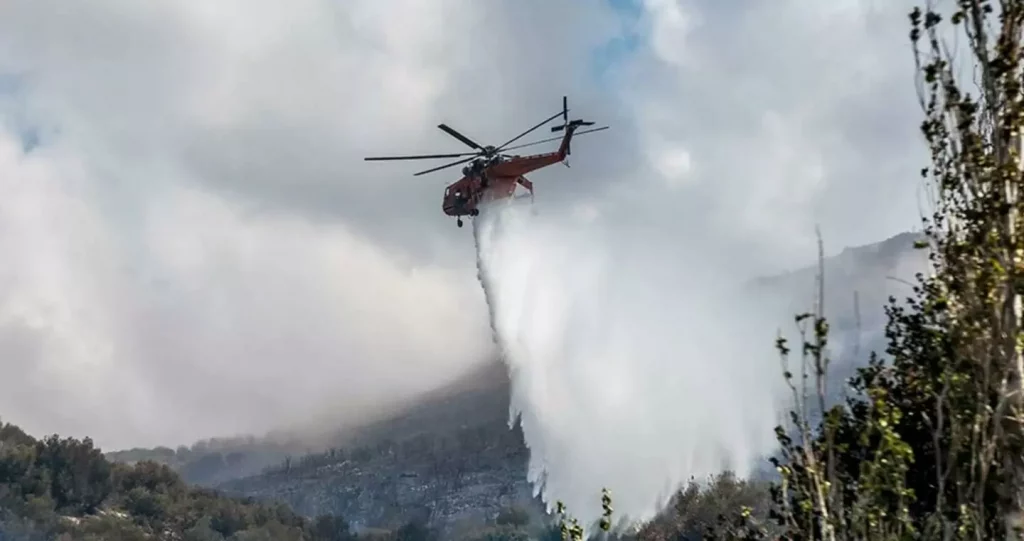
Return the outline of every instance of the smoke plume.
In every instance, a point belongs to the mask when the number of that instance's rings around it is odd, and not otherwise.
[[[539,212],[520,202],[501,202],[484,209],[474,223],[480,278],[490,311],[492,328],[511,375],[510,425],[519,417],[530,452],[529,478],[550,509],[558,499],[585,525],[601,517],[601,488],[611,489],[616,516],[633,521],[651,519],[674,491],[693,476],[699,480],[728,467],[743,476],[775,445],[771,430],[777,422],[780,373],[771,346],[776,320],[762,326],[756,308],[743,303],[737,288],[722,287],[729,273],[716,271],[713,261],[681,260],[668,248],[649,243],[639,229],[623,232],[622,227],[568,212]]]

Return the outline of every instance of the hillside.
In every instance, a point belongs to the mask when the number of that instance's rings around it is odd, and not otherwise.
[[[415,517],[452,533],[464,525],[495,518],[501,511],[519,507],[538,519],[542,509],[524,478],[528,456],[520,431],[507,429],[509,382],[502,364],[495,362],[387,417],[354,430],[332,434],[310,455],[302,451],[310,447],[295,441],[249,439],[190,449],[114,453],[109,456],[119,459],[159,458],[172,465],[191,481],[208,484],[234,494],[286,501],[302,514],[339,513],[358,527],[373,526],[391,527]],[[925,270],[926,254],[911,248],[918,235],[902,234],[876,244],[846,249],[825,261],[826,311],[833,328],[834,371],[830,383],[834,401],[842,395],[844,378],[866,360],[868,350],[884,351],[884,305],[888,296],[905,297],[916,272]],[[786,274],[760,279],[746,285],[749,293],[777,306],[780,326],[792,321],[792,314],[810,309],[814,297],[816,265],[811,265]],[[262,471],[255,470],[273,462],[278,466]]]
[[[347,435],[348,446],[290,461],[261,475],[226,482],[217,486],[232,493],[287,501],[303,514],[316,515],[330,508],[353,518],[355,526],[392,526],[414,517],[445,528],[482,523],[513,507],[526,511],[535,521],[543,521],[543,509],[526,480],[527,452],[520,430],[507,427],[509,388],[503,365],[494,362],[455,385],[425,398],[415,408]]]
[[[357,428],[303,437],[283,432],[272,433],[262,437],[240,437],[210,439],[174,449],[161,447],[151,449],[139,448],[108,452],[105,456],[112,461],[130,463],[147,460],[167,465],[179,472],[187,482],[211,487],[226,481],[258,474],[289,459],[340,447],[354,447],[390,439],[402,440],[425,434],[441,435],[453,433],[464,427],[487,425],[507,418],[509,397],[508,378],[503,365],[496,361],[477,368],[451,384],[433,391],[391,414],[382,414],[381,418]]]
[[[202,540],[206,541],[256,539],[327,541],[344,541],[354,539],[346,522],[339,518],[323,516],[310,520],[279,504],[257,502],[251,499],[229,498],[211,490],[190,487],[168,467],[145,461],[133,466],[108,462],[89,439],[60,438],[55,435],[37,441],[12,424],[0,423],[0,540],[29,541],[58,539],[62,541],[125,540]]]

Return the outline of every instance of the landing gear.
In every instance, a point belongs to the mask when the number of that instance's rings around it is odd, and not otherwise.
[[[469,209],[467,212],[468,216],[475,217],[479,215],[479,210],[474,208],[475,209]],[[463,221],[460,215],[457,219],[457,226],[461,228],[462,226],[463,228]]]

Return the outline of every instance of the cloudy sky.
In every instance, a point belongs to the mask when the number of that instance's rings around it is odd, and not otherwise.
[[[441,384],[492,355],[486,312],[475,274],[471,235],[440,212],[441,194],[454,172],[413,177],[421,163],[364,163],[364,155],[467,150],[435,127],[443,121],[480,141],[497,144],[557,111],[566,93],[574,116],[611,124],[613,129],[580,138],[569,163],[533,173],[539,200],[560,211],[601,214],[638,242],[672,245],[686,257],[721,257],[722,263],[763,273],[800,265],[814,257],[813,226],[820,222],[830,251],[878,240],[918,224],[917,171],[927,159],[918,138],[905,0],[488,0],[244,0],[196,1],[165,0],[6,0],[0,4],[0,285],[0,416],[34,432],[92,436],[105,447],[183,443],[202,437],[264,430],[320,414],[351,421],[389,402]]]

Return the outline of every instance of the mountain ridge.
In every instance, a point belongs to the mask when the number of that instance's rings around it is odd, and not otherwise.
[[[497,360],[482,363],[456,380],[362,426],[323,435],[316,444],[278,437],[273,444],[263,444],[259,438],[246,438],[236,443],[168,454],[166,447],[159,455],[189,481],[225,490],[229,493],[284,501],[303,514],[337,513],[364,527],[389,527],[416,517],[450,530],[462,522],[487,521],[508,507],[527,508],[532,515],[544,511],[526,480],[527,451],[518,426],[508,429],[510,381],[505,365]],[[889,297],[907,295],[915,273],[927,270],[926,252],[913,249],[921,234],[905,232],[876,243],[850,247],[824,259],[826,299],[826,316],[830,319],[838,352],[829,388],[842,389],[843,379],[863,363],[866,351],[884,349],[884,305]],[[780,323],[813,306],[818,265],[811,264],[791,271],[750,281],[744,287],[779,307]],[[144,449],[109,453],[113,460],[129,461],[148,457]]]

